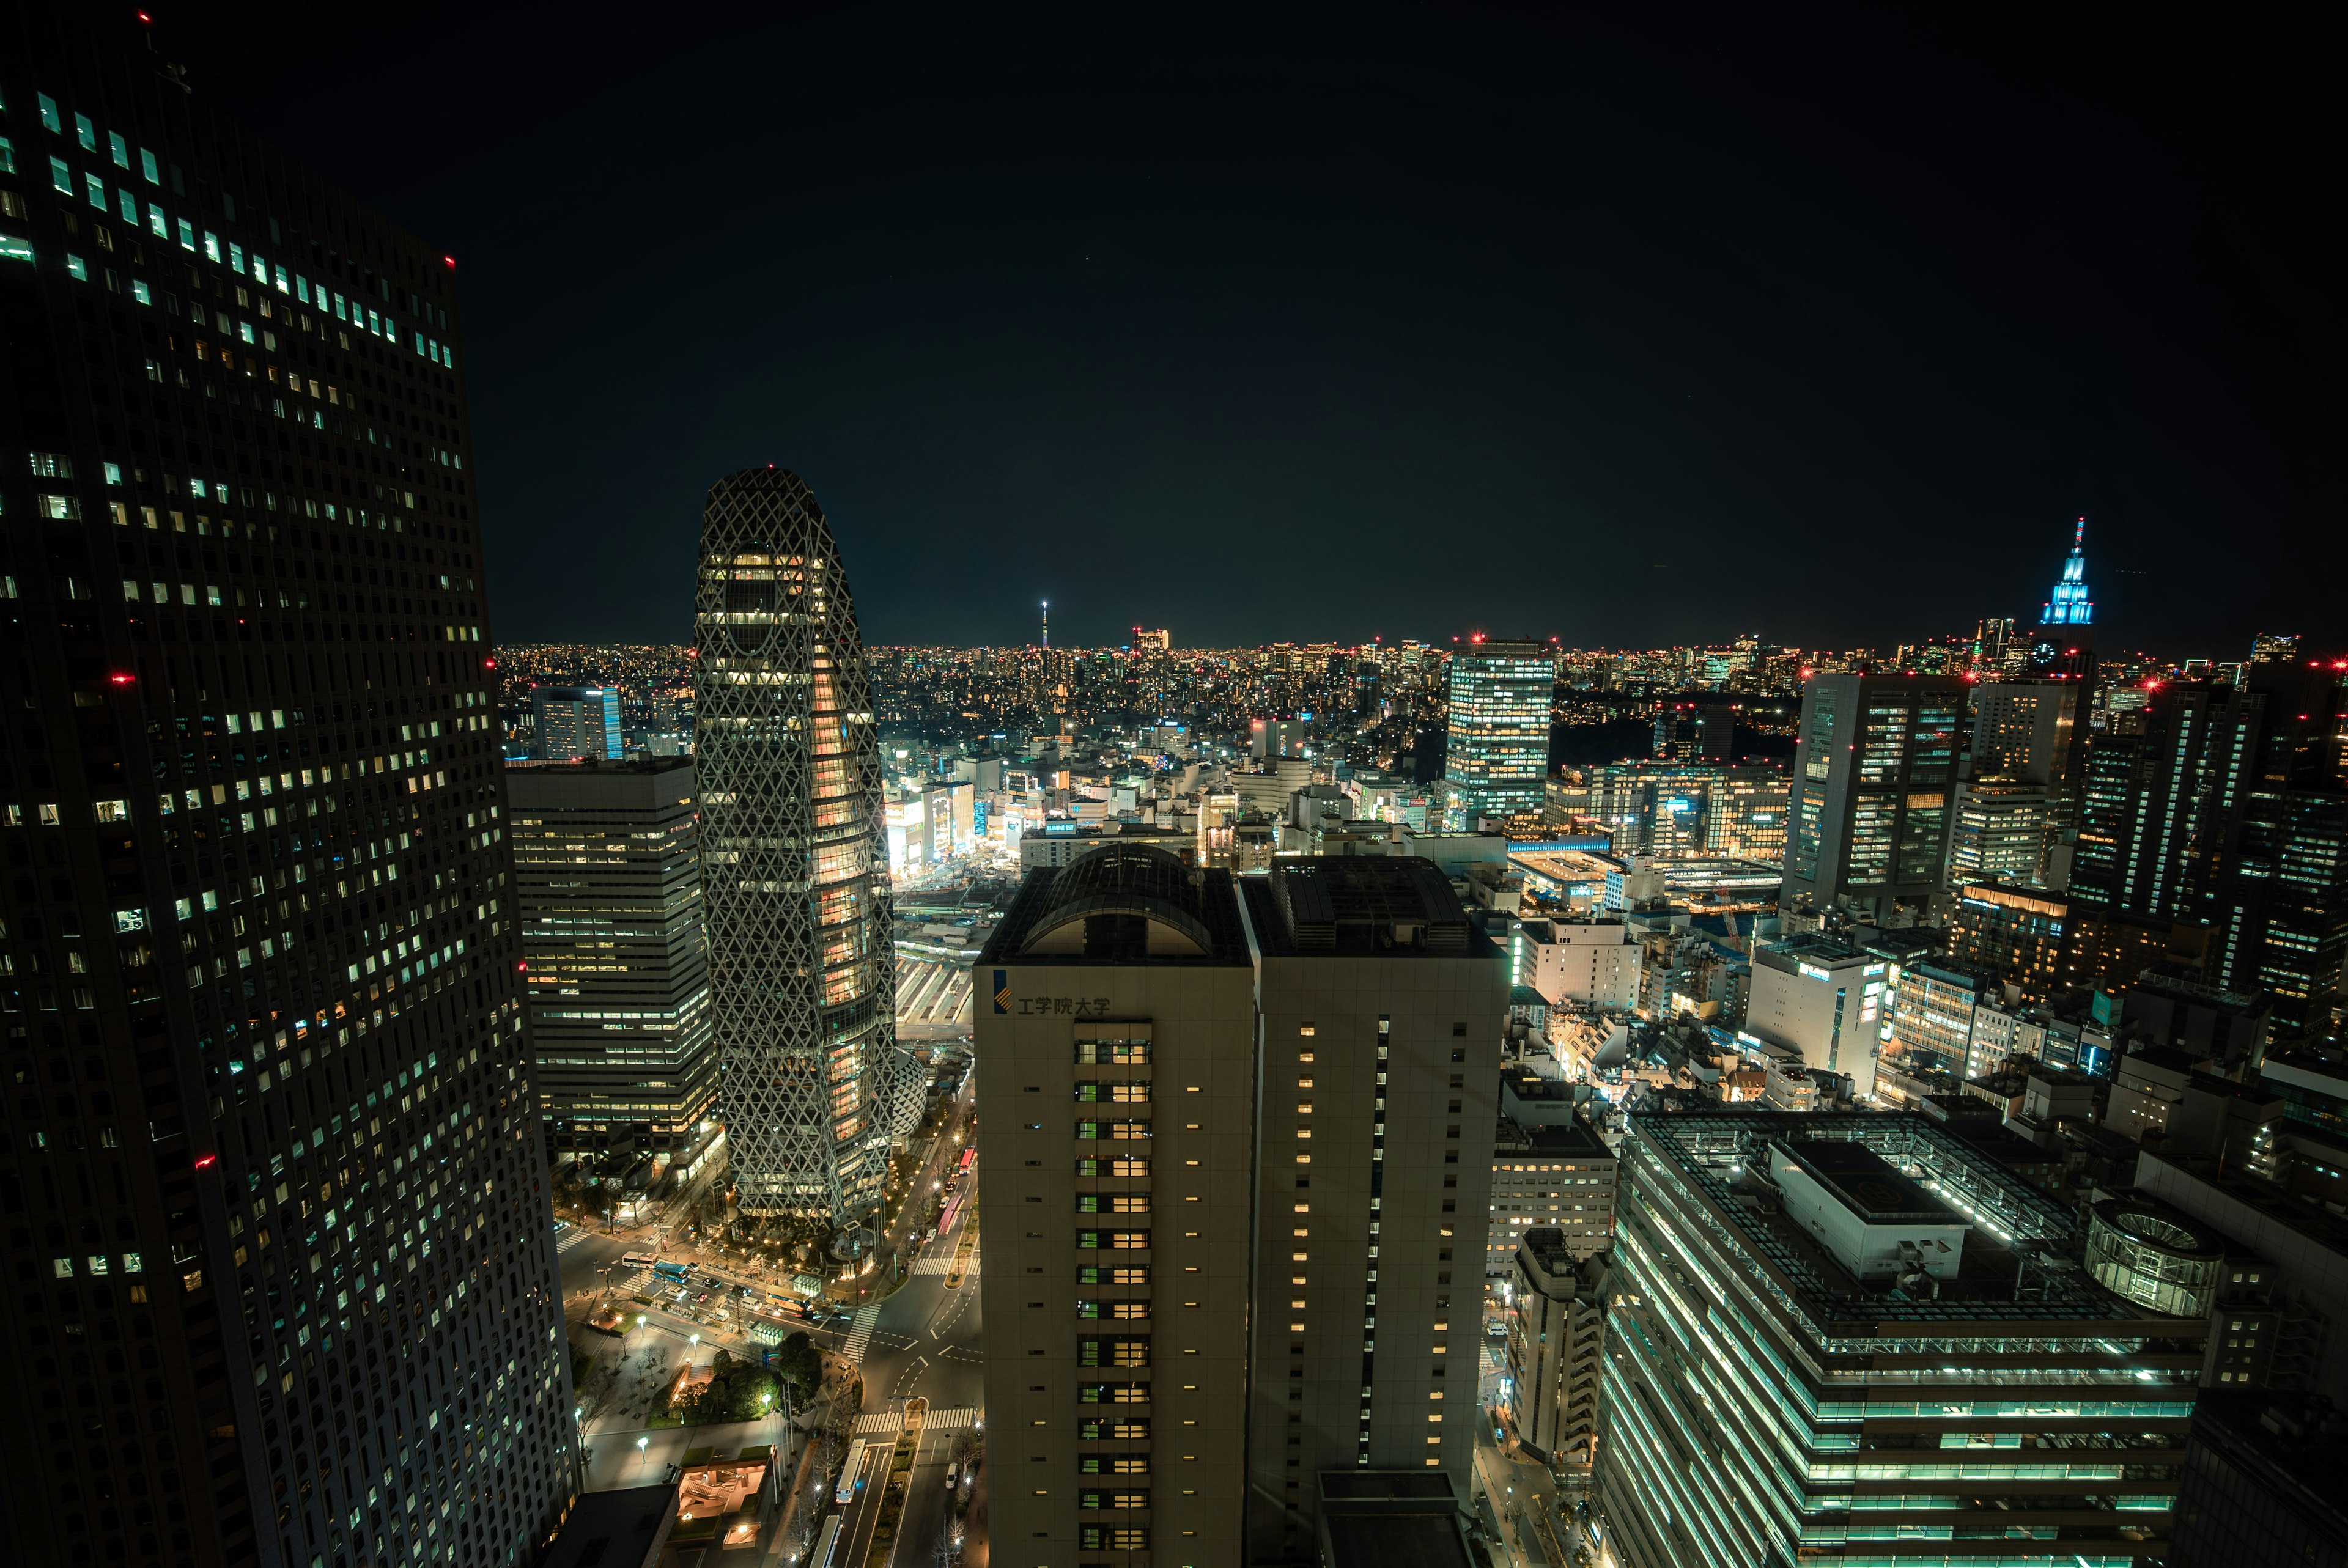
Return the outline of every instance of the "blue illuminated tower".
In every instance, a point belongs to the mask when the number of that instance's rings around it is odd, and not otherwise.
[[[2075,528],[2074,547],[2050,600],[2043,609],[2042,626],[2091,624],[2093,606],[2084,577],[2084,543],[2085,518],[2080,518]]]
[[[2089,711],[2095,671],[2092,622],[2094,607],[2085,575],[2084,541],[2085,518],[2077,520],[2072,550],[2043,610],[2040,623],[2033,637],[2025,666],[2031,675],[2082,682],[2082,690],[2076,711],[2083,716]]]

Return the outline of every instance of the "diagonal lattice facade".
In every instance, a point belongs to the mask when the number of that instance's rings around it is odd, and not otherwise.
[[[907,1094],[919,1116],[919,1067],[894,1047],[894,963],[881,774],[865,658],[838,548],[818,502],[797,475],[771,467],[729,474],[710,487],[705,512],[696,596],[695,744],[702,808],[701,842],[721,1100],[744,1213],[811,1214],[840,1224],[863,1218],[880,1204],[890,1137],[905,1132]]]

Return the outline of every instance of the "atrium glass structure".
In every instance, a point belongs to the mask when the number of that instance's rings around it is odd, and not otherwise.
[[[701,788],[703,866],[722,1110],[733,1152],[740,1209],[751,1214],[798,1214],[851,1224],[880,1206],[891,1136],[911,1131],[922,1087],[916,1065],[894,1048],[894,966],[882,779],[864,652],[838,548],[819,505],[798,476],[769,466],[726,476],[710,487],[705,515],[696,598],[695,747]]]

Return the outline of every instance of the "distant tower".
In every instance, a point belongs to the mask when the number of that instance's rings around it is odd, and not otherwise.
[[[1045,649],[1049,648],[1048,627],[1048,600],[1044,600],[1042,603],[1041,644]]]
[[[880,1205],[891,1136],[911,1132],[905,1111],[919,1118],[921,1077],[895,1045],[894,965],[880,763],[864,651],[836,543],[817,501],[798,476],[771,466],[725,476],[708,492],[701,545],[695,616],[695,741],[702,814],[700,837],[720,1094],[743,1213],[809,1215],[838,1225],[862,1220]]]
[[[2085,518],[2080,518],[2075,528],[2074,547],[2049,601],[2044,608],[2041,625],[2085,625],[2091,623],[2093,606],[2084,577],[2084,543]]]
[[[2085,742],[2095,709],[2097,675],[2092,620],[2094,608],[2085,576],[2084,517],[2075,525],[2073,548],[2026,648],[2019,687],[2058,685],[2065,692],[2046,709],[2053,721],[2043,781],[2052,786],[2049,876],[2054,886],[2066,886],[2079,823],[2079,804],[2086,786],[2089,747]],[[1986,688],[1977,697],[1986,714],[1993,703],[2031,694],[2004,692],[1995,700]],[[2041,777],[2040,764],[2021,769],[2026,777]]]

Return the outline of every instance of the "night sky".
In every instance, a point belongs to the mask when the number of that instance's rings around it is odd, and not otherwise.
[[[1051,598],[1056,643],[1121,642],[1133,623],[1170,627],[1179,646],[1526,630],[1588,646],[1731,639],[1852,646],[1966,630],[1984,613],[2034,617],[2083,513],[2105,646],[2240,657],[2252,630],[2334,630],[2343,563],[2337,153],[2324,39],[2155,32],[2127,12],[1803,13],[1643,7],[1635,20],[1454,5],[1435,9],[816,7],[170,5],[158,36],[203,94],[458,258],[495,627],[503,641],[685,641],[702,492],[718,472],[772,461],[802,473],[833,518],[870,641],[1032,641],[1038,599]],[[119,33],[129,6],[72,7]]]

